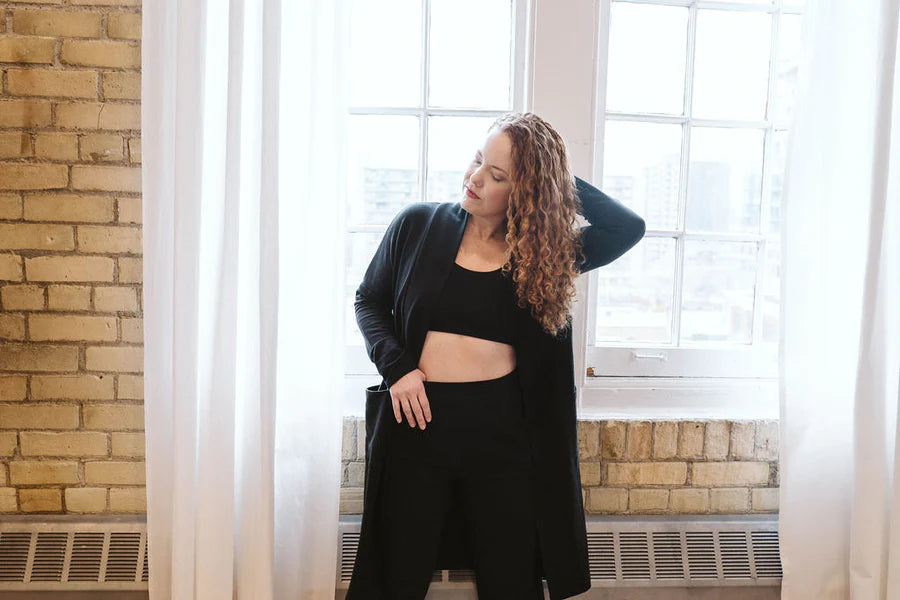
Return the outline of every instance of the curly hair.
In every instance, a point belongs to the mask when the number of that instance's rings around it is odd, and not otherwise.
[[[581,238],[575,219],[578,199],[576,185],[569,166],[565,143],[560,134],[536,114],[512,112],[498,117],[491,125],[488,132],[503,131],[512,141],[512,157],[511,190],[506,219],[507,260],[501,271],[515,282],[518,308],[527,308],[546,333],[556,336],[564,332],[571,324],[570,305],[576,295],[575,282],[580,273],[577,266],[584,259]]]

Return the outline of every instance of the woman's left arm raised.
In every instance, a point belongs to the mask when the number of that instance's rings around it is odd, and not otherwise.
[[[583,245],[584,261],[579,267],[581,274],[608,264],[624,254],[642,239],[647,228],[644,219],[627,207],[580,178],[576,176],[575,180],[579,202],[579,213],[585,217],[590,224],[581,228]]]

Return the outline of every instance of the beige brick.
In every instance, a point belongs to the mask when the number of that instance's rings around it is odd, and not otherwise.
[[[762,421],[757,424],[756,458],[765,460],[769,459],[773,460],[778,458],[779,421],[770,420],[768,421]]]
[[[2,131],[0,134],[0,158],[21,158],[31,156],[31,134],[23,131]],[[18,194],[13,194],[0,194],[0,198],[18,198]],[[16,219],[19,217],[13,217],[3,216],[4,219]]]
[[[751,488],[751,500],[753,511],[779,511],[779,488]]]
[[[26,377],[19,375],[6,376],[0,375],[0,401],[20,401],[26,399]]]
[[[664,511],[668,508],[669,490],[656,488],[640,488],[629,490],[629,511]]]
[[[676,457],[677,452],[678,430],[678,423],[673,421],[658,421],[654,423],[655,433],[653,447],[653,457],[657,459],[663,459]]]
[[[84,468],[85,482],[89,484],[145,484],[145,461],[84,461]]]
[[[0,223],[0,249],[9,250],[25,249],[30,250],[74,250],[74,232],[72,227],[64,225],[36,224],[28,224],[20,223],[8,224]]]
[[[114,385],[113,376],[105,375],[75,374],[77,375],[36,375],[31,378],[31,397],[35,400],[70,399],[75,400],[99,400],[114,399]]]
[[[595,421],[588,420],[577,422],[578,434],[578,438],[579,458],[584,459],[598,457],[600,450],[600,421]]]
[[[125,39],[140,40],[142,33],[141,13],[114,13],[109,15],[107,25],[108,37]]]
[[[65,102],[61,101],[56,103],[56,126],[64,128],[72,128],[96,130],[137,130],[141,129],[140,104],[134,103],[108,102]]]
[[[623,421],[603,421],[601,427],[601,456],[604,458],[623,458],[625,455],[626,423]]]
[[[13,254],[0,253],[0,281],[21,281],[24,275],[22,265],[22,261],[21,257]]]
[[[106,511],[107,501],[107,489],[96,487],[71,487],[65,489],[66,511],[74,513],[98,513]]]
[[[76,98],[95,99],[97,95],[98,76],[95,71],[83,70],[67,70],[49,68],[43,69],[16,69],[12,68],[7,70],[7,88],[10,94],[21,96],[38,96]]]
[[[683,462],[640,462],[638,463],[609,463],[608,468],[608,475],[607,480],[609,485],[682,485],[686,482],[687,474],[687,464]]]
[[[101,33],[101,14],[96,12],[74,11],[58,11],[43,9],[39,10],[13,10],[13,32],[33,36],[70,37],[99,37]]]
[[[98,222],[111,222],[114,218],[114,198],[97,195],[73,194],[67,193],[52,193],[48,194],[26,194],[24,202],[24,219],[32,221]]]
[[[38,158],[44,158],[52,160],[65,161],[75,161],[78,157],[78,144],[77,135],[72,133],[47,132],[47,133],[42,132],[35,135],[35,153]]]
[[[365,439],[366,432],[365,419],[357,419],[357,439],[361,441],[357,445],[357,460],[365,461],[366,455]]]
[[[17,446],[17,432],[0,432],[0,456],[5,457],[11,457],[15,454],[15,450]],[[0,486],[4,483],[5,478],[0,473]]]
[[[22,200],[18,193],[13,193],[8,192],[4,193],[0,193],[0,219],[17,220],[22,218]]]
[[[135,512],[136,513],[146,513],[147,509],[146,502],[146,487],[131,487],[129,488],[110,488],[110,510],[117,513]]]
[[[135,400],[141,400],[144,398],[143,389],[143,376],[139,375],[132,375],[120,374],[118,377],[118,399]]]
[[[670,490],[670,511],[677,513],[706,513],[709,509],[709,490],[700,488],[679,488]]]
[[[601,462],[579,462],[581,483],[583,487],[592,486],[596,486],[601,484]]]
[[[704,456],[708,459],[725,459],[728,455],[730,435],[730,422],[723,420],[710,421],[706,425]]]
[[[91,301],[90,297],[91,289],[89,286],[65,285],[52,284],[48,286],[48,306],[50,310],[67,310],[71,311],[82,310],[89,310]]]
[[[113,166],[77,166],[72,166],[72,184],[75,189],[133,192],[141,192],[141,169],[135,167]]]
[[[353,461],[348,463],[347,468],[347,485],[352,486],[363,486],[365,477],[364,472],[364,463],[359,461]]]
[[[75,371],[78,367],[78,355],[77,348],[73,346],[66,346],[7,343],[0,343],[0,371]]]
[[[118,283],[142,283],[142,259],[130,257],[118,257]]]
[[[21,341],[25,339],[25,316],[17,314],[8,314],[0,313],[0,339],[12,340],[17,341]]]
[[[141,155],[142,157],[141,148],[141,138],[129,138],[129,148],[130,162],[135,163],[141,163]]]
[[[649,421],[630,421],[628,424],[628,431],[626,457],[630,459],[649,459],[651,454],[652,442],[652,423]]]
[[[121,161],[125,159],[124,141],[121,135],[115,134],[89,134],[82,137],[80,149],[80,156],[82,160],[99,162],[102,161]]]
[[[31,284],[20,284],[18,285],[7,285],[0,289],[0,302],[2,302],[3,309],[8,311],[17,310],[42,310],[44,307],[44,290],[43,286]]]
[[[55,488],[45,488],[27,489],[19,489],[19,501],[21,512],[57,512],[62,510],[61,489]]]
[[[36,4],[44,4],[48,5],[59,4],[63,1],[61,0],[17,0],[17,3],[23,4],[27,4],[31,3]]]
[[[702,457],[703,450],[704,430],[704,423],[695,421],[684,421],[680,422],[681,428],[681,439],[678,456],[683,458],[694,457]]]
[[[750,497],[748,488],[727,488],[723,489],[710,489],[710,511],[717,513],[727,512],[728,513],[740,513],[749,511],[750,506],[749,499]]]
[[[13,460],[9,464],[10,483],[14,485],[34,485],[64,483],[78,483],[78,463],[74,461],[49,461]]]
[[[44,100],[8,99],[0,99],[0,127],[34,127],[49,126],[51,122],[51,102]]]
[[[593,512],[610,513],[616,513],[627,511],[628,494],[627,490],[598,487],[588,489],[588,509]]]
[[[53,64],[55,40],[51,38],[44,38],[8,35],[0,35],[0,62],[47,64]]]
[[[48,405],[42,403],[38,404],[6,405],[0,405],[0,427],[7,429],[55,429],[59,430],[72,429],[78,427],[78,407],[74,405]]]
[[[37,341],[116,341],[117,337],[116,317],[94,316],[33,314],[29,316],[29,327],[30,339]]]
[[[20,435],[20,451],[23,456],[75,457],[96,456],[104,457],[108,455],[107,433],[98,432],[56,432],[22,431]]]
[[[118,209],[118,221],[124,223],[142,223],[142,199],[139,197],[117,197]]]
[[[363,500],[364,488],[360,487],[341,487],[339,494],[339,510],[340,514],[361,514],[363,507]]]
[[[68,186],[68,169],[67,165],[43,164],[13,163],[0,163],[0,189],[17,190],[49,189],[62,188]],[[4,110],[0,104],[0,113]]]
[[[99,404],[95,405],[84,405],[83,412],[84,429],[96,430],[142,430],[144,426],[144,409],[143,405],[107,404]]]
[[[87,369],[93,371],[125,372],[138,373],[143,371],[143,347],[118,346],[116,347],[88,347],[85,352]]]
[[[101,87],[104,99],[108,100],[115,99],[140,100],[141,96],[141,72],[106,72],[102,74],[102,80]]]
[[[754,458],[756,425],[754,421],[733,421],[731,429],[731,438],[730,457],[735,458]]]
[[[696,486],[741,486],[767,484],[769,475],[769,463],[763,462],[737,461],[722,462],[694,463],[692,484]]]
[[[143,319],[139,317],[132,318],[128,317],[120,317],[121,327],[122,341],[128,343],[132,343],[143,344]]]
[[[134,312],[138,310],[135,289],[130,287],[113,287],[99,286],[94,288],[94,307],[97,312]]]
[[[8,487],[0,487],[0,513],[9,513],[18,512],[18,506],[17,501],[16,488]]]
[[[113,456],[142,457],[145,455],[145,434],[138,432],[131,433],[119,432],[115,432],[111,434],[111,442],[112,452]]]
[[[62,41],[60,49],[60,59],[63,64],[120,68],[139,68],[141,64],[141,49],[139,44],[129,41],[99,40],[75,40],[67,39]]]
[[[69,281],[86,282],[93,281],[112,282],[114,262],[109,257],[86,256],[43,256],[25,259],[25,267],[27,279],[33,281]]]

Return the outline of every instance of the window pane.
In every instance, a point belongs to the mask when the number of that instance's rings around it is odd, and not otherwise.
[[[671,343],[675,255],[675,242],[674,238],[646,237],[620,258],[601,269],[597,270],[597,307],[595,341],[598,345],[607,342],[640,342]]]
[[[418,159],[419,121],[416,116],[352,115],[348,117],[349,150],[348,155],[348,225],[369,224],[387,224],[403,206],[419,199]]]
[[[613,2],[611,8],[606,109],[610,111],[683,114],[688,14],[689,8]]]
[[[512,11],[510,0],[431,0],[430,57],[430,78],[428,105],[437,107],[476,108],[507,110],[511,108],[510,90],[511,72]]]
[[[753,311],[758,252],[758,245],[754,242],[740,242],[693,240],[685,240],[684,272],[681,313],[681,344],[698,342],[704,345],[714,342],[749,344],[752,340]]]
[[[495,119],[491,117],[430,117],[429,121],[428,138],[428,156],[427,197],[429,201],[452,202],[461,201],[463,180],[467,166],[474,156],[476,150],[482,147],[489,127]]]
[[[682,129],[681,125],[607,120],[605,127],[603,150],[603,186],[604,192],[631,208],[645,219],[648,228],[674,229],[677,225]]]
[[[802,41],[801,37],[802,17],[798,15],[785,14],[781,16],[775,75],[775,93],[773,111],[773,117],[775,122],[788,127],[793,120],[796,88],[798,83],[797,79]]]
[[[787,146],[789,138],[789,132],[784,130],[773,130],[772,134],[773,138],[772,142],[771,187],[769,215],[767,226],[762,233],[770,235],[780,235],[782,207],[784,172],[786,166]]]
[[[762,325],[762,342],[777,344],[779,340],[780,321],[781,251],[780,236],[767,238],[766,251],[766,264],[764,274],[762,301],[763,320]]]
[[[694,127],[691,134],[685,228],[689,231],[720,232],[758,232],[761,194],[763,142],[764,131],[755,129]]]
[[[771,15],[767,13],[699,9],[697,13],[697,25],[692,116],[696,118],[761,120],[765,118],[768,84],[771,30]]]
[[[350,104],[357,106],[392,106],[407,107],[420,105],[421,99],[421,0],[384,0],[377,2],[366,0],[353,0],[351,7],[350,64]]]

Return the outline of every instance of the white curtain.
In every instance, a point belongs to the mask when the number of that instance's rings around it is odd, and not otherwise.
[[[897,432],[898,384],[900,377],[900,75],[898,59],[899,0],[808,0],[804,29],[805,53],[799,73],[797,118],[791,136],[784,191],[782,296],[780,497],[779,526],[783,576],[781,597],[786,600],[900,599],[900,455]]]
[[[344,147],[346,12],[345,0],[263,0],[197,1],[157,0],[143,5],[142,100],[144,285],[144,360],[150,599],[279,599],[334,598],[339,504],[344,322]]]

